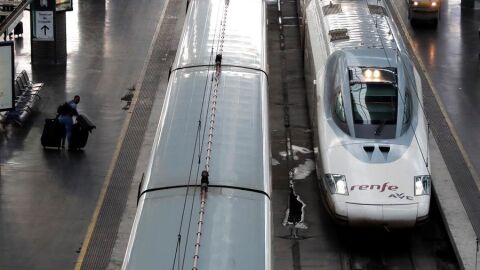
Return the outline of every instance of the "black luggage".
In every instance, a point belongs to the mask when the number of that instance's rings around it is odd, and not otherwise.
[[[41,143],[44,148],[47,147],[53,147],[60,148],[61,146],[61,142],[63,138],[65,133],[65,129],[63,125],[61,124],[57,118],[53,118],[55,119],[45,119],[44,129],[43,130],[41,138]]]
[[[69,147],[70,150],[77,150],[85,147],[86,144],[88,140],[89,133],[91,133],[92,129],[94,129],[97,127],[84,115],[78,115],[76,119],[76,123],[73,125],[71,139]]]
[[[91,131],[91,130],[96,128],[96,127],[85,114],[79,114],[76,119],[76,122],[82,126],[82,128],[87,129],[90,133]]]
[[[69,150],[77,150],[85,147],[86,144],[88,140],[89,131],[81,126],[79,123],[75,123],[72,128],[72,132],[69,146]]]

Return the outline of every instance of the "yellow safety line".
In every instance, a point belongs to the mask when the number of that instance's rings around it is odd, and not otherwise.
[[[95,226],[96,226],[100,210],[103,204],[108,187],[111,181],[112,174],[119,156],[120,150],[123,144],[130,121],[137,101],[138,95],[144,80],[149,61],[153,52],[155,42],[159,34],[162,25],[166,10],[170,0],[166,0],[154,35],[147,55],[141,75],[136,87],[137,93],[132,100],[132,104],[125,120],[115,149],[113,157],[109,167],[108,172],[102,187],[97,203],[82,244],[81,251],[76,261],[74,270],[81,270],[85,256],[91,240]]]
[[[409,43],[417,59],[421,69],[431,89],[445,119],[451,131],[456,143],[459,148],[462,155],[467,164],[467,166],[474,179],[477,189],[480,189],[480,179],[466,152],[464,147],[445,108],[436,88],[435,87],[431,79],[419,54],[416,49],[413,45],[413,41],[403,21],[399,11],[394,3],[390,2],[390,5],[394,8],[402,28]]]
[[[99,213],[102,206],[105,198],[106,192],[108,188],[115,165],[118,159],[119,153],[124,140],[125,134],[129,124],[131,117],[131,113],[129,113],[126,119],[122,128],[121,134],[116,146],[111,164],[110,164],[108,172],[103,185],[92,217],[86,234],[84,240],[82,244],[81,251],[77,259],[74,270],[80,270],[82,266],[86,252],[89,246],[93,232],[97,222]]]

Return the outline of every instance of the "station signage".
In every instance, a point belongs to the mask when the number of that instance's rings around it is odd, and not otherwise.
[[[0,111],[10,110],[14,109],[14,101],[15,97],[14,92],[14,55],[13,42],[0,42]]]
[[[52,11],[36,11],[35,22],[35,39],[40,40],[54,41],[54,12]]]
[[[56,0],[34,0],[31,5],[32,7],[32,21],[31,19],[33,32],[32,35],[32,40],[41,41],[55,41],[55,20],[56,4]]]

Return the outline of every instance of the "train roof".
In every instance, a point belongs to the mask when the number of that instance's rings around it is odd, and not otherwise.
[[[209,188],[199,252],[199,269],[227,269],[231,270],[258,269],[270,269],[270,236],[269,199],[262,194],[240,190],[220,188]],[[184,202],[186,194],[186,188],[175,188],[146,194],[145,200],[140,204],[140,218],[136,219],[132,233],[131,242],[124,265],[126,269],[141,269],[145,270],[170,269],[191,269],[193,264],[194,247],[197,229],[199,202],[199,190],[190,189],[186,201],[187,210],[181,223]],[[178,244],[178,234],[182,236]],[[258,239],[267,239],[259,243]]]
[[[398,31],[391,20],[389,11],[385,6],[384,1],[370,0],[359,1],[357,0],[342,0],[324,1],[312,0],[311,2],[315,3],[324,22],[323,25],[325,33],[329,40],[328,44],[331,52],[338,50],[368,48],[375,48],[385,50],[404,50],[404,45],[398,37]]]
[[[252,0],[230,0],[229,5],[226,22],[223,50],[223,56],[222,65],[229,65],[261,70],[267,72],[266,45],[266,22],[265,5],[264,1]],[[215,60],[215,55],[218,53],[220,44],[221,23],[224,14],[225,0],[197,0],[191,2],[189,10],[194,12],[188,12],[185,20],[185,24],[180,41],[177,55],[172,68],[173,70],[181,68],[204,65],[213,65]],[[248,13],[248,17],[244,16]]]
[[[231,67],[224,67],[222,71],[219,88],[215,121],[213,143],[212,159],[210,163],[210,185],[221,185],[254,190],[270,194],[269,137],[267,103],[267,76],[260,71]],[[210,121],[209,97],[212,84],[211,78],[213,70],[207,71],[204,66],[173,71],[166,94],[167,98],[164,105],[156,136],[151,162],[147,175],[148,182],[144,189],[156,189],[182,185],[194,184],[205,163],[208,129]],[[200,119],[202,130],[197,134]],[[198,165],[199,158],[202,164]]]

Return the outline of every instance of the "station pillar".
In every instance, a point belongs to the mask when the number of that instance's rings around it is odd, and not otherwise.
[[[56,12],[56,4],[55,0],[33,0],[31,6],[31,58],[32,64],[65,64],[67,55],[66,50],[66,12]]]

